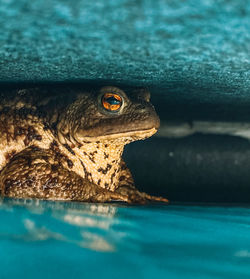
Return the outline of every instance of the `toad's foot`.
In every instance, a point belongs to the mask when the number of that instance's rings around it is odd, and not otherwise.
[[[139,204],[144,204],[152,202],[156,202],[169,203],[169,200],[163,197],[154,196],[147,194],[148,193],[138,191],[134,186],[126,185],[121,185],[116,191],[116,193],[118,193],[128,197],[128,203]]]

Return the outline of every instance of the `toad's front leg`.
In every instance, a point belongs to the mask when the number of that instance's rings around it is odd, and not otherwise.
[[[127,167],[124,161],[122,161],[121,164],[121,169],[120,182],[119,186],[116,190],[116,193],[118,193],[124,196],[128,196],[128,202],[132,203],[136,203],[143,204],[150,202],[158,202],[169,203],[168,199],[162,197],[154,196],[148,194],[140,191],[135,188],[134,183],[131,172],[130,171]]]
[[[93,202],[102,202],[119,201],[130,202],[127,196],[104,189],[97,185],[81,177],[74,172],[66,169],[61,165],[59,161],[55,161],[49,151],[28,148],[12,158],[12,159],[0,173],[0,183],[1,195],[6,197],[21,198],[33,198],[51,200],[67,200]],[[54,163],[48,163],[53,159]]]

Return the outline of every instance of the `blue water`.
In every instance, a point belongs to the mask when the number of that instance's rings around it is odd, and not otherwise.
[[[87,278],[209,278],[250,278],[250,208],[238,207],[196,206],[180,206],[176,205],[164,206],[131,206],[112,204],[97,204],[33,201],[4,200],[0,205],[0,261],[1,265],[0,278]]]

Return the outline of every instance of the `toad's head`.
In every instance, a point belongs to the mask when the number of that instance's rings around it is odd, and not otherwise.
[[[124,140],[124,144],[136,140],[144,139],[153,135],[159,127],[160,122],[153,106],[150,102],[150,94],[148,90],[144,88],[124,91],[117,87],[111,86],[106,86],[98,90],[78,94],[77,98],[73,103],[69,105],[61,116],[57,126],[58,134],[61,138],[67,137],[73,142],[81,143],[86,142],[92,142],[112,140]]]

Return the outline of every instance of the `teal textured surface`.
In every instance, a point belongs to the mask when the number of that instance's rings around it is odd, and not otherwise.
[[[12,201],[5,201],[0,207],[1,226],[0,231],[1,267],[0,278],[86,278],[174,278],[228,278],[249,278],[250,249],[249,223],[250,209],[241,207],[175,206],[157,206],[129,207],[109,204],[103,205],[76,203],[43,202],[16,206]]]
[[[140,1],[124,0],[116,0],[110,1],[100,0],[92,2],[86,0],[62,1],[56,0],[50,1],[6,0],[0,2],[0,82],[25,82],[68,81],[108,81],[139,85],[149,85],[153,88],[153,92],[171,101],[217,103],[243,103],[250,102],[249,90],[250,86],[250,2],[246,0],[235,1],[231,0],[212,0],[164,1],[144,0]]]

